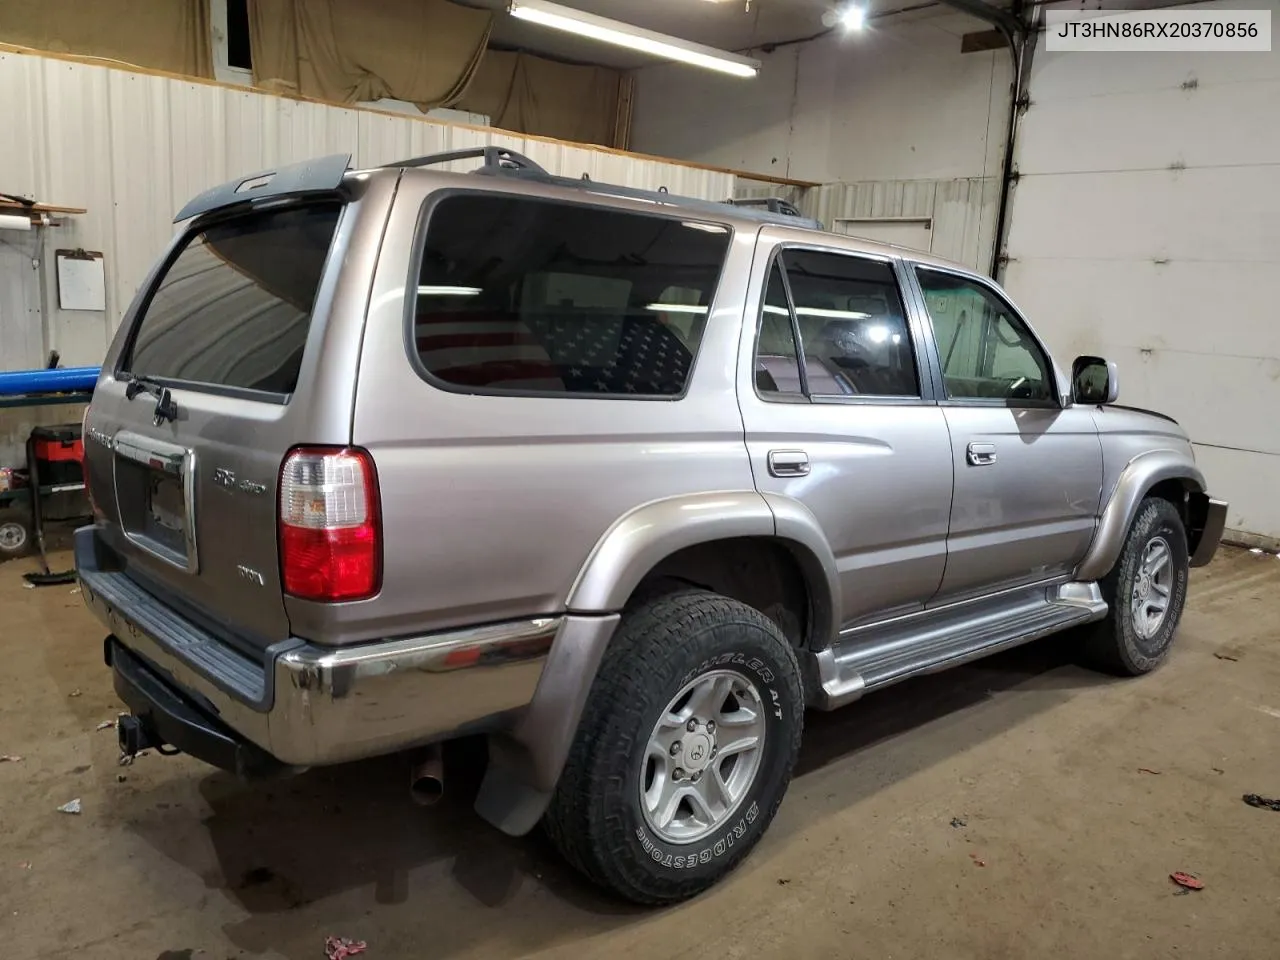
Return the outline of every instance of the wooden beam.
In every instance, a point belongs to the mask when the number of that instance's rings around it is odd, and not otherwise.
[[[15,211],[38,214],[42,213],[57,214],[86,214],[88,209],[41,203],[24,204],[0,198],[0,210]]]
[[[964,54],[1003,49],[1008,45],[1003,33],[997,29],[985,31],[963,34],[962,39],[961,53]]]
[[[267,97],[348,109],[356,109],[395,118],[475,131],[486,134],[518,138],[559,146],[565,146],[615,156],[653,161],[688,168],[732,175],[755,181],[805,188],[818,187],[818,182],[773,175],[748,172],[720,166],[673,158],[656,156],[598,145],[567,141],[540,135],[511,131],[495,126],[481,127],[376,108],[348,103],[329,102],[313,98],[227,83],[207,78],[188,76],[96,58],[43,50],[0,42],[0,51],[58,61],[78,63],[123,72],[159,77],[194,84],[224,88],[240,93],[250,93]],[[973,0],[958,0],[965,3]]]

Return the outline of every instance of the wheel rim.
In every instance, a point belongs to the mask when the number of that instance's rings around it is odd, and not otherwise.
[[[1134,579],[1131,598],[1131,615],[1135,631],[1142,640],[1150,640],[1156,635],[1165,621],[1170,604],[1173,580],[1172,552],[1169,543],[1162,536],[1150,539],[1145,548]]]
[[[760,767],[767,730],[761,694],[750,680],[735,671],[721,670],[704,674],[684,686],[663,711],[651,732],[639,777],[639,800],[647,823],[658,836],[672,844],[694,843],[712,833],[730,817],[748,794]]]
[[[15,551],[23,547],[27,538],[26,530],[22,525],[15,522],[0,523],[0,549],[8,551]]]

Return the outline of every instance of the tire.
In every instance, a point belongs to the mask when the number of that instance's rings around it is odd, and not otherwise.
[[[1098,668],[1122,676],[1137,676],[1151,672],[1166,659],[1185,605],[1189,568],[1189,553],[1184,525],[1175,507],[1164,499],[1148,498],[1141,503],[1115,566],[1099,584],[1109,607],[1107,617],[1090,628],[1086,648],[1089,659]],[[1159,602],[1161,578],[1166,575],[1163,584],[1168,590],[1164,612],[1156,624],[1153,608],[1148,608],[1145,601]],[[1167,566],[1161,567],[1154,579],[1149,576],[1153,561],[1160,552],[1160,544],[1167,548]],[[1143,611],[1144,616],[1135,616],[1135,610]]]
[[[796,655],[774,622],[740,602],[701,590],[684,590],[644,601],[626,613],[601,663],[564,770],[544,820],[544,829],[568,862],[598,884],[633,902],[652,906],[680,901],[702,893],[734,869],[747,855],[771,823],[789,784],[803,729],[804,702]],[[689,790],[712,795],[720,816],[688,795]],[[754,749],[728,751],[762,731]],[[652,741],[671,746],[661,757],[650,749]],[[659,809],[646,813],[642,793]],[[693,715],[679,722],[668,709]],[[685,795],[673,808],[671,797]]]
[[[32,537],[29,518],[24,511],[17,509],[0,509],[0,560],[25,556],[30,551],[32,544]]]

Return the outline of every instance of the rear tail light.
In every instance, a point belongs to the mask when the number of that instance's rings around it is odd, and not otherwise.
[[[360,600],[376,595],[381,585],[381,537],[375,467],[368,452],[356,449],[300,448],[288,453],[281,470],[279,509],[280,558],[283,592],[299,598],[325,602]]]

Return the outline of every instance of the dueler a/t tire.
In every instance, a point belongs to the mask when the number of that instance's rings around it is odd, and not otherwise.
[[[644,601],[626,614],[601,663],[564,770],[544,821],[544,829],[565,858],[590,879],[631,901],[652,905],[682,901],[710,887],[740,864],[768,827],[789,784],[803,729],[804,700],[795,653],[775,623],[745,604],[705,591],[687,590]],[[709,835],[687,842],[668,842],[653,828],[641,806],[650,735],[674,698],[701,677],[716,674],[746,680],[759,694],[765,730],[753,777],[736,805]]]
[[[1085,652],[1090,664],[1102,670],[1122,676],[1138,676],[1152,671],[1164,661],[1172,644],[1185,604],[1189,574],[1189,553],[1185,528],[1175,507],[1163,498],[1148,498],[1141,503],[1117,562],[1099,585],[1109,606],[1107,618],[1087,628]],[[1135,624],[1134,609],[1153,588],[1150,577],[1143,583],[1144,558],[1153,543],[1167,544],[1169,556],[1168,604],[1162,621],[1150,636],[1142,636]]]

